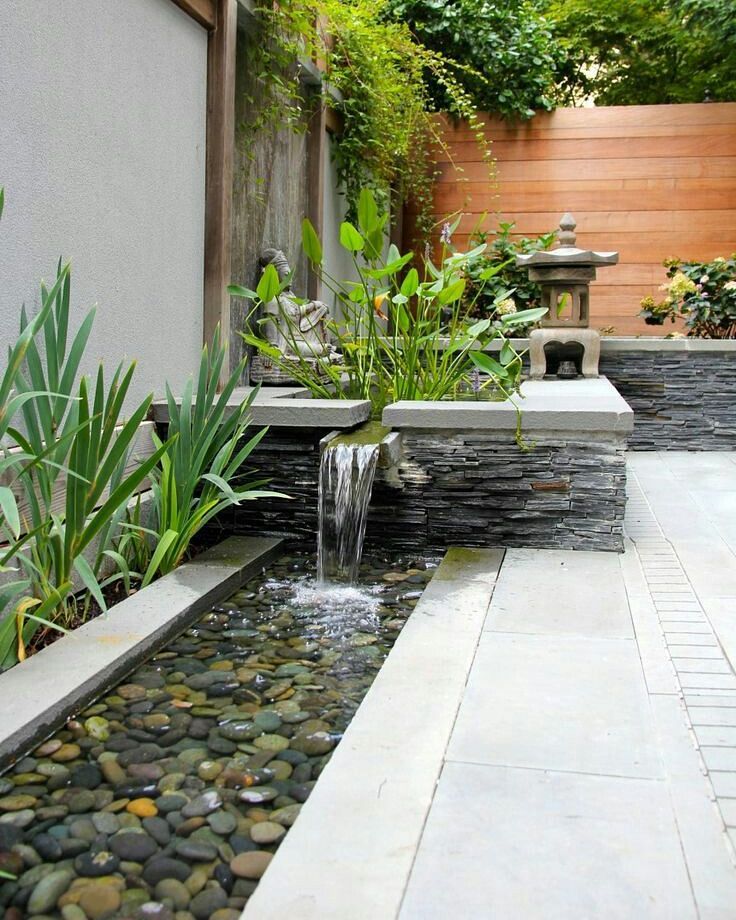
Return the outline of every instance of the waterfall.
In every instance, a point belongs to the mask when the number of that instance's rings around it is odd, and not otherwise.
[[[320,466],[319,489],[318,576],[321,581],[357,581],[365,533],[367,513],[379,451],[379,443],[339,443],[333,446],[328,445],[322,453]]]

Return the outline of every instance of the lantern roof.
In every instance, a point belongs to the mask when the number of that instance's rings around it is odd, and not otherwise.
[[[560,220],[557,246],[550,250],[537,250],[531,253],[516,256],[516,264],[520,266],[531,267],[569,266],[574,267],[604,265],[612,265],[617,263],[619,256],[618,252],[599,252],[581,249],[576,246],[576,221],[570,213],[565,213]]]

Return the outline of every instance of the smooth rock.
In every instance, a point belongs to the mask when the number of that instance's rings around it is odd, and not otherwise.
[[[43,877],[34,888],[27,903],[27,913],[31,916],[44,914],[54,910],[59,899],[67,890],[73,879],[74,873],[68,869],[61,869],[52,872]]]
[[[187,908],[191,899],[191,895],[185,885],[176,879],[167,878],[162,880],[156,884],[154,893],[156,900],[171,899],[173,906],[176,910],[183,910]]]
[[[111,886],[100,884],[94,884],[83,889],[79,899],[79,905],[90,920],[104,920],[114,914],[122,902],[120,893]]]
[[[161,880],[172,878],[182,882],[186,881],[190,877],[191,868],[186,862],[168,857],[163,856],[157,857],[146,864],[142,874],[143,880],[154,888]]]
[[[210,920],[215,911],[227,907],[227,895],[222,888],[218,887],[203,890],[192,899],[189,905],[189,910],[197,920]]]
[[[279,823],[271,821],[259,822],[253,825],[250,830],[250,835],[253,841],[260,845],[267,845],[272,844],[278,841],[285,835],[286,831],[284,827]]]
[[[261,878],[273,858],[273,854],[266,851],[256,850],[251,852],[241,853],[234,857],[230,864],[230,868],[234,875],[241,878],[253,879],[257,879]]]
[[[90,878],[102,877],[110,875],[118,870],[120,863],[118,856],[111,852],[106,850],[101,850],[95,853],[89,852],[83,853],[77,856],[74,865],[75,870],[79,876]]]
[[[131,831],[122,831],[110,838],[109,843],[110,850],[122,860],[143,863],[157,852],[158,846],[154,840],[145,833],[138,833]]]

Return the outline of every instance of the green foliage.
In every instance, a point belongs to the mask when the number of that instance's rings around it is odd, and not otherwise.
[[[734,22],[733,4],[724,0],[620,0],[549,0],[546,12],[553,25],[553,32],[565,51],[567,61],[559,70],[559,97],[562,104],[577,104],[590,97],[600,105],[615,105],[702,102],[707,95],[717,101],[736,100],[736,29],[727,25]],[[712,10],[710,17],[702,13],[706,7]]]
[[[305,358],[297,347],[298,331],[285,309],[277,318],[268,315],[260,322],[274,322],[291,347],[292,356],[282,353],[262,335],[242,333],[244,340],[321,398],[370,399],[377,418],[386,404],[398,400],[435,400],[453,397],[467,390],[488,390],[504,396],[514,391],[520,382],[521,358],[505,336],[542,316],[545,310],[533,309],[499,317],[494,323],[487,317],[474,321],[471,317],[484,286],[479,281],[475,298],[466,299],[467,266],[485,252],[485,243],[465,254],[444,249],[439,267],[426,258],[421,273],[414,267],[401,276],[414,254],[402,254],[392,245],[385,260],[371,243],[381,233],[387,218],[368,189],[359,195],[358,226],[343,223],[342,244],[351,255],[359,282],[342,287],[322,269],[321,278],[341,300],[343,321],[329,324],[343,357],[340,365],[316,353]],[[252,300],[252,317],[264,301],[251,291],[232,285],[229,292]],[[483,354],[482,350],[493,339],[501,341],[500,357],[497,361]],[[311,225],[305,222],[304,243],[316,256]],[[484,381],[478,380],[478,371],[488,375]]]
[[[667,296],[657,303],[652,296],[642,299],[640,313],[648,322],[660,324],[667,320],[683,319],[690,335],[705,338],[727,339],[736,337],[736,253],[729,258],[717,258],[709,262],[668,260],[664,263],[668,270],[669,281],[660,288]]]
[[[227,507],[265,496],[288,497],[258,489],[265,481],[244,481],[243,464],[266,433],[266,427],[243,444],[243,437],[250,422],[250,412],[255,390],[239,405],[229,407],[228,403],[242,376],[245,361],[237,367],[219,392],[218,387],[226,352],[217,329],[211,348],[203,347],[195,392],[193,380],[189,378],[179,401],[166,387],[169,422],[169,447],[160,453],[158,463],[151,471],[153,511],[151,527],[144,527],[140,520],[140,508],[134,511],[117,546],[131,568],[135,565],[144,588],[155,577],[172,571],[184,558],[194,537],[217,515]],[[258,286],[261,292],[273,298],[270,288]]]
[[[468,286],[467,299],[474,302],[473,313],[481,317],[489,316],[493,320],[499,320],[499,303],[508,313],[541,308],[541,289],[536,283],[529,280],[527,268],[516,266],[516,255],[549,249],[556,241],[556,231],[534,238],[513,236],[514,223],[501,222],[489,243],[489,232],[477,232],[473,237],[473,244],[487,244],[486,250],[468,262],[467,269]],[[528,331],[529,325],[518,328],[517,334],[522,335]]]
[[[353,223],[360,190],[369,185],[385,204],[393,193],[397,207],[410,196],[420,210],[420,231],[427,231],[434,167],[430,146],[433,141],[443,148],[427,86],[441,87],[449,112],[468,121],[490,165],[490,152],[477,119],[475,102],[458,77],[467,71],[453,66],[439,50],[426,47],[413,35],[407,23],[384,16],[384,3],[371,0],[285,0],[277,4],[263,4],[257,8],[259,36],[252,44],[252,58],[248,63],[257,73],[260,96],[249,101],[255,115],[241,133],[248,139],[260,131],[303,130],[307,122],[298,61],[319,61],[324,70],[323,101],[340,113],[343,130],[335,137],[334,152],[337,173],[348,202]]]
[[[105,603],[102,590],[107,582],[98,580],[103,561],[111,550],[111,522],[152,469],[164,447],[126,475],[124,470],[151,402],[150,395],[123,420],[123,410],[134,368],[118,368],[107,385],[100,366],[93,391],[79,371],[95,313],[89,313],[72,339],[70,335],[70,276],[68,267],[59,267],[56,283],[50,291],[42,286],[43,349],[32,335],[25,351],[25,362],[15,379],[24,431],[8,426],[8,433],[28,460],[17,478],[28,513],[20,523],[27,536],[21,551],[15,552],[15,561],[23,575],[17,593],[29,593],[13,617],[6,617],[0,624],[0,667],[25,654],[25,647],[40,626],[57,626],[69,618],[68,600],[75,574],[104,611]],[[21,312],[21,339],[38,324]],[[97,537],[100,545],[92,565],[83,555]],[[60,485],[64,492],[63,510],[58,509],[54,498]],[[6,520],[6,525],[12,532],[18,522]],[[2,563],[11,560],[7,553]]]
[[[415,37],[427,48],[442,54],[477,109],[497,113],[510,118],[530,118],[538,109],[549,110],[553,108],[555,76],[561,57],[545,20],[534,2],[470,0],[387,0],[386,13],[391,19],[408,24]],[[432,106],[437,111],[453,111],[454,104],[445,87],[430,71],[425,74]]]

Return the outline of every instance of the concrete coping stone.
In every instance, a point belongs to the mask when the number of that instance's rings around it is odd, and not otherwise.
[[[601,336],[601,355],[623,352],[653,352],[670,353],[674,352],[719,353],[736,353],[736,340],[706,339],[688,337],[668,339],[654,336],[647,337]],[[521,353],[529,347],[529,338],[515,338],[510,340],[513,347]],[[488,352],[496,352],[500,350],[501,344],[499,340],[493,340],[483,349]]]
[[[110,609],[4,673],[0,675],[0,771],[47,737],[70,717],[147,659],[214,604],[226,597],[278,555],[282,540],[256,537],[230,537]]]
[[[625,435],[633,430],[634,412],[606,377],[592,379],[527,381],[521,385],[521,396],[499,402],[479,401],[418,402],[400,401],[385,408],[382,423],[395,429],[423,429],[515,431],[518,423],[517,407],[521,413],[522,429],[525,434],[548,431],[564,432],[598,432]]]
[[[244,910],[241,920],[280,920],[290,916],[302,920],[372,920],[397,916],[431,802],[503,557],[503,549],[450,549],[432,578],[312,792]]]
[[[353,427],[367,420],[371,413],[371,405],[369,400],[326,399],[310,398],[308,390],[303,387],[264,387],[259,390],[253,403],[251,412],[252,424],[258,426],[301,428],[333,428],[344,429]],[[166,400],[156,400],[153,405],[153,417],[156,422],[165,424],[168,420],[168,408]],[[237,408],[254,388],[242,387],[234,390],[227,407]]]

